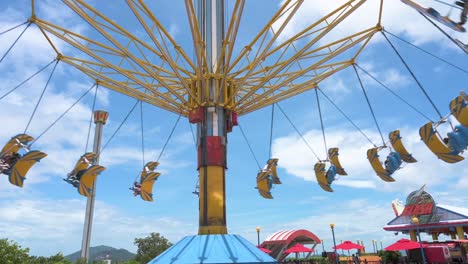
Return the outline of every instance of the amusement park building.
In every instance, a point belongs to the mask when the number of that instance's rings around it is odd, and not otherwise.
[[[411,240],[417,241],[416,232],[418,231],[432,235],[433,240],[437,240],[440,234],[450,235],[453,240],[457,239],[461,240],[466,239],[466,234],[468,234],[468,208],[464,208],[440,204],[436,204],[432,196],[421,188],[420,190],[410,193],[407,198],[405,205],[398,201],[394,201],[392,205],[396,215],[397,216],[382,228],[387,231],[397,232],[401,232],[405,234],[410,234]]]

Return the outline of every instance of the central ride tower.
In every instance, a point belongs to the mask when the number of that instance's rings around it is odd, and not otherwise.
[[[217,77],[215,73],[224,71],[224,62],[220,55],[222,47],[224,32],[224,0],[199,0],[197,17],[202,41],[202,51],[206,59],[205,68],[200,70],[202,79],[195,82],[202,106],[194,111],[195,115],[199,113],[200,118],[197,124],[197,137],[198,167],[200,180],[199,185],[200,190],[199,197],[199,235],[216,234],[227,234],[226,215],[225,173],[227,160],[227,136],[226,119],[228,110],[214,103],[218,101],[216,97],[225,94],[223,80]]]

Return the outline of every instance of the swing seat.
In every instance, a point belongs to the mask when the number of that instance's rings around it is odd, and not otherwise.
[[[158,162],[151,161],[146,163],[143,171],[145,171],[149,170],[149,172],[153,172],[160,163]]]
[[[456,126],[454,131],[447,134],[448,136],[448,140],[450,148],[454,153],[460,153],[464,151],[467,147],[468,143],[468,127],[460,126]]]
[[[279,178],[277,172],[277,164],[279,160],[278,158],[272,158],[268,160],[267,163],[262,171],[269,172],[272,174],[272,183],[275,184],[282,184],[282,183]]]
[[[147,162],[144,167],[140,174],[140,179],[142,179],[149,173],[154,171],[159,164],[159,162],[155,162],[151,161],[149,162]]]
[[[40,161],[43,158],[47,156],[48,155],[44,153],[39,151],[31,151],[27,153],[16,162],[13,166],[9,175],[9,179],[10,183],[19,187],[23,187],[23,183],[26,177],[26,175],[30,169],[35,163]]]
[[[141,191],[140,195],[143,200],[145,201],[149,201],[149,202],[153,201],[153,186],[155,182],[157,179],[161,174],[157,172],[150,172],[145,175],[141,177],[140,183],[141,185]]]
[[[455,39],[455,43],[467,53],[468,53],[468,44],[464,44],[463,42],[458,39]]]
[[[325,191],[329,192],[333,192],[333,189],[331,188],[331,184],[328,182],[325,167],[325,163],[321,162],[319,162],[315,164],[314,169],[316,175],[317,181],[320,187]]]
[[[339,148],[330,148],[328,151],[328,156],[330,160],[330,163],[335,166],[336,170],[336,173],[343,176],[348,175],[342,166],[340,162],[338,157],[339,155],[338,150],[339,152]]]
[[[391,132],[390,131],[389,138],[392,146],[395,150],[400,156],[402,160],[408,163],[414,163],[418,161],[406,150],[401,140],[402,138],[400,135],[400,130],[396,130]]]
[[[449,18],[441,15],[439,12],[432,8],[426,8],[418,4],[411,0],[402,0],[400,1],[404,3],[415,9],[419,12],[439,22],[452,29],[453,30],[460,32],[466,32],[466,29],[462,26],[456,23]]]
[[[96,157],[96,154],[92,152],[88,152],[81,156],[75,165],[73,169],[69,174],[72,175],[76,176],[78,172],[88,169],[88,168],[94,161]]]
[[[468,96],[463,93],[462,94],[458,96],[449,103],[450,110],[453,116],[457,119],[459,123],[466,127],[468,127],[468,106],[467,102]]]
[[[105,167],[98,165],[93,165],[87,169],[86,170],[81,177],[78,188],[78,192],[82,195],[88,197],[90,197],[94,191],[94,185],[97,177],[100,173],[106,169]]]
[[[264,198],[269,199],[273,199],[273,197],[271,193],[272,183],[273,185],[273,180],[269,172],[264,171],[260,171],[262,172],[259,172],[256,179],[257,185],[256,189],[258,189],[260,195]]]
[[[388,175],[386,170],[383,166],[379,158],[378,152],[380,148],[378,147],[374,147],[376,148],[372,148],[367,151],[367,157],[373,169],[376,173],[383,181],[390,182],[394,182],[395,180],[394,178],[389,175]]]
[[[440,159],[448,163],[456,163],[460,161],[464,160],[464,157],[457,155],[459,153],[453,153],[450,147],[445,144],[439,136],[433,127],[433,123],[429,122],[420,128],[419,133],[423,141],[432,152]]]
[[[34,140],[34,138],[26,134],[18,134],[10,139],[6,145],[3,148],[1,152],[3,154],[15,152],[17,153],[23,146],[21,145],[26,145],[33,140]]]

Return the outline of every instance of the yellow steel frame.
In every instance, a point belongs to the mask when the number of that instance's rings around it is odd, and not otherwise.
[[[234,111],[241,115],[246,114],[314,88],[322,81],[337,72],[353,64],[374,34],[381,30],[382,0],[376,25],[337,40],[330,40],[329,33],[362,5],[367,0],[350,0],[288,39],[281,39],[282,34],[296,14],[304,0],[286,0],[273,16],[260,31],[238,54],[234,54],[234,47],[246,0],[236,0],[227,27],[218,64],[225,67],[218,67],[210,72],[207,63],[207,55],[196,16],[193,0],[185,0],[185,4],[194,48],[194,62],[151,11],[143,0],[126,0],[128,7],[141,25],[146,35],[140,38],[82,0],[62,0],[64,4],[91,26],[98,37],[91,38],[37,17],[34,11],[34,0],[32,0],[32,13],[30,21],[38,26],[57,54],[60,60],[80,70],[103,86],[172,112],[187,116],[190,110],[202,106],[221,106]],[[51,35],[63,41],[80,51],[79,56],[62,54],[52,40]],[[215,90],[209,89],[210,81],[215,84]]]

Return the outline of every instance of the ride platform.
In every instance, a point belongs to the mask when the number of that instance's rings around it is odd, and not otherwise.
[[[201,235],[187,236],[178,242],[147,264],[193,264],[204,263],[208,264],[241,263],[245,264],[256,263],[272,264],[277,262],[274,258],[263,252],[254,245],[239,235],[226,234],[224,235]]]

